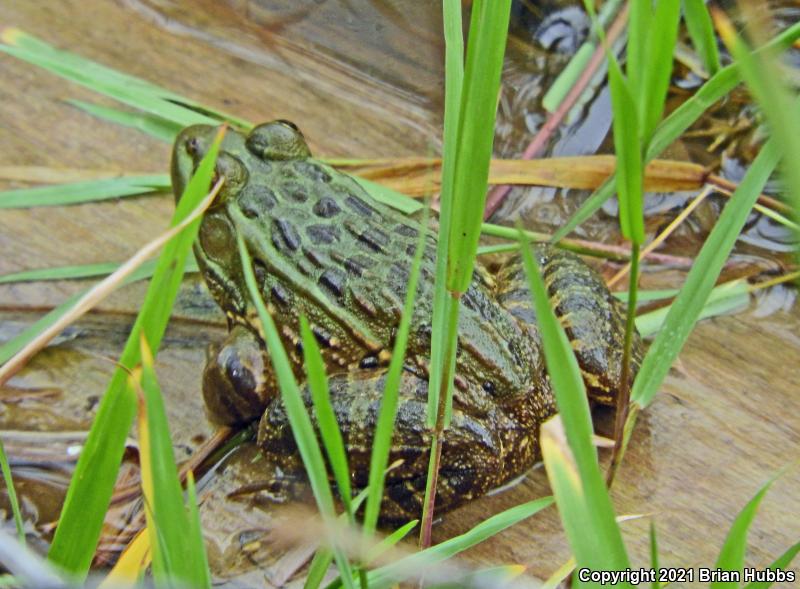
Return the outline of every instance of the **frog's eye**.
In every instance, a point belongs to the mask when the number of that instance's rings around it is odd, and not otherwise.
[[[247,183],[249,174],[245,166],[238,158],[227,153],[220,153],[216,161],[214,178],[212,184],[216,183],[223,176],[225,180],[215,203],[220,204],[237,195]]]
[[[265,160],[278,160],[301,159],[309,157],[310,152],[302,134],[294,124],[287,121],[279,120],[257,126],[251,132],[247,138],[246,145],[249,151],[255,155]]]

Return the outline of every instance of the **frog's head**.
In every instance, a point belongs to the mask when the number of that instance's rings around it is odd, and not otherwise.
[[[231,318],[241,317],[245,313],[244,281],[237,251],[236,234],[247,235],[249,231],[263,232],[257,225],[268,218],[273,196],[269,187],[282,164],[309,158],[310,152],[302,135],[294,124],[284,121],[275,121],[257,126],[248,135],[229,128],[222,141],[215,166],[213,183],[224,176],[224,182],[216,199],[204,216],[194,250],[204,278],[216,300]],[[177,201],[180,198],[192,175],[212,144],[218,132],[218,126],[196,125],[185,129],[178,135],[173,148],[171,171],[173,190]]]
[[[220,203],[237,194],[246,184],[250,173],[263,173],[269,171],[269,162],[308,158],[311,154],[302,134],[293,123],[283,120],[278,120],[256,126],[246,135],[230,128],[226,133],[221,146],[215,169],[215,181],[221,176],[225,176],[225,184],[217,200]],[[176,200],[180,198],[193,173],[208,150],[218,131],[217,127],[206,125],[194,125],[184,129],[178,136],[173,147],[171,170],[172,185]]]

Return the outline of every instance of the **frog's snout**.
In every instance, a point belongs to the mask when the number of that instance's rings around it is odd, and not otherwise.
[[[177,137],[173,146],[171,162],[171,181],[176,202],[179,200],[196,167],[209,148],[217,131],[215,127],[208,125],[194,125],[184,129]]]

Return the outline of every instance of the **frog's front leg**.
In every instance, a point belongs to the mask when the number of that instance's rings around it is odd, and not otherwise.
[[[209,345],[206,365],[203,376],[203,394],[208,414],[213,421],[227,425],[250,423],[261,416],[270,399],[274,387],[273,369],[259,340],[253,332],[241,325],[235,325],[221,346]]]
[[[484,415],[472,415],[454,408],[451,426],[446,435],[442,453],[436,506],[439,513],[484,494],[518,473],[508,473],[508,453],[517,451],[520,440],[529,435],[498,409]],[[431,437],[426,424],[427,381],[406,369],[401,378],[398,409],[389,460],[390,465],[401,461],[387,473],[381,517],[384,521],[404,521],[420,517],[423,503]],[[374,433],[385,383],[386,371],[365,370],[331,377],[329,384],[332,404],[346,447],[353,486],[356,491],[367,486]],[[258,441],[267,458],[274,461],[286,472],[302,472],[303,467],[282,401],[276,398],[268,407],[260,423]],[[311,407],[310,395],[307,389],[302,393],[307,407]],[[315,426],[317,420],[310,409]]]

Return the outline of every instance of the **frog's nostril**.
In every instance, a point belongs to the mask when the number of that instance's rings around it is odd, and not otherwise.
[[[200,142],[197,137],[192,137],[187,139],[185,144],[187,153],[192,156],[198,155],[200,151]]]

